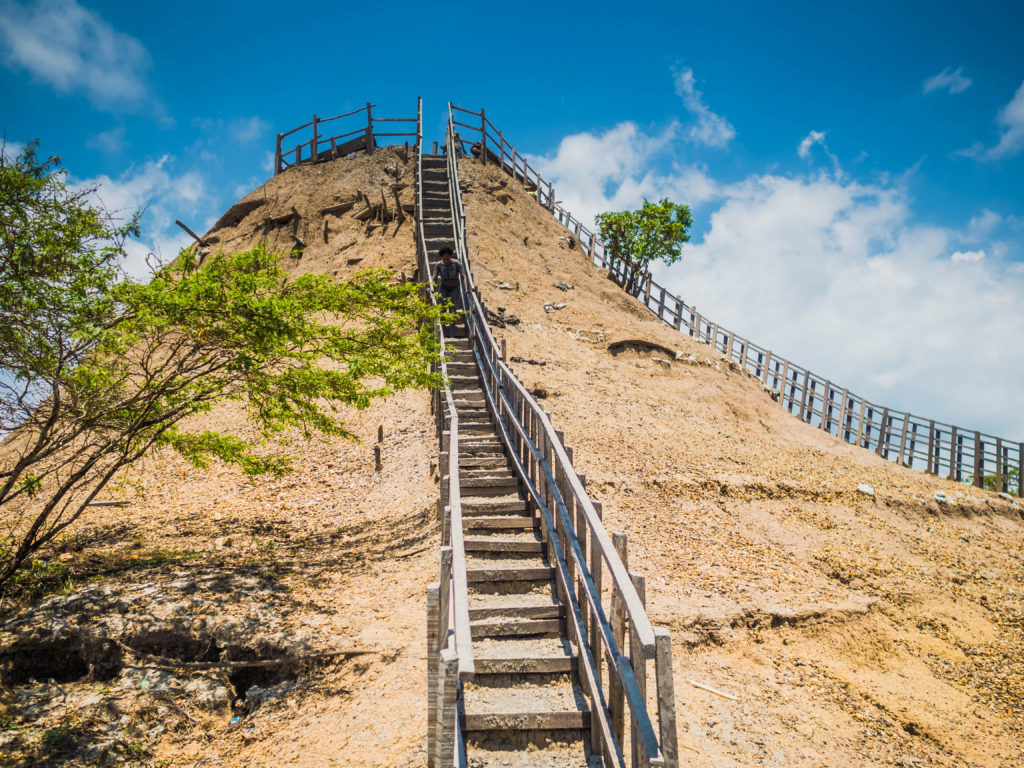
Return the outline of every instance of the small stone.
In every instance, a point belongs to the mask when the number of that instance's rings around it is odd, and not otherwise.
[[[949,503],[950,500],[943,491],[937,491],[934,495],[934,499],[941,504]]]
[[[513,290],[513,286],[507,282],[501,282],[498,286],[499,289],[504,290]]]
[[[862,483],[857,486],[857,492],[864,495],[871,497],[875,497],[875,493],[873,487],[866,483]]]
[[[554,288],[555,287],[564,292],[568,291],[574,287],[573,285],[563,282],[561,282],[554,284]]]

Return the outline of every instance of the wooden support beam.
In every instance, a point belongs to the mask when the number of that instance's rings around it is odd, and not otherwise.
[[[206,246],[208,244],[201,238],[182,222],[180,220],[176,220],[175,223],[194,239],[198,245],[202,246]]]
[[[614,730],[618,741],[622,743],[624,731],[624,716],[625,702],[624,691],[616,676],[610,670],[609,679],[609,709]],[[613,637],[621,655],[622,653],[625,634],[625,612],[621,596],[613,582],[611,600],[611,613],[610,620]],[[628,563],[627,548],[628,540],[626,532],[614,532],[612,536],[613,545],[616,553],[628,571]]]

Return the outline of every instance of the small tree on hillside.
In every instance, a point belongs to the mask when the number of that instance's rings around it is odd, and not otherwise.
[[[600,238],[615,259],[621,261],[625,269],[625,289],[634,296],[640,288],[640,276],[646,273],[653,262],[660,260],[667,264],[676,263],[681,257],[682,244],[689,241],[688,228],[693,224],[689,206],[675,203],[666,198],[655,204],[645,199],[640,210],[602,213],[595,216]]]
[[[89,202],[88,194],[67,189],[56,157],[40,162],[32,144],[16,159],[0,157],[0,589],[31,554],[65,530],[119,471],[156,446],[169,446],[200,468],[214,458],[238,464],[249,475],[286,472],[289,457],[267,447],[264,439],[287,429],[351,437],[337,413],[341,404],[359,408],[400,389],[439,384],[429,365],[439,356],[433,326],[448,317],[421,299],[416,284],[397,285],[383,270],[368,270],[345,282],[314,273],[291,279],[262,247],[231,255],[213,254],[200,267],[191,251],[185,249],[173,265],[156,270],[148,284],[131,280],[121,272],[124,239],[138,232],[137,218],[119,226]],[[229,399],[242,402],[257,428],[255,438],[193,429],[185,420]]]

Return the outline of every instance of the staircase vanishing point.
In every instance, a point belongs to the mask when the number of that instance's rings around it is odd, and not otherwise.
[[[488,409],[477,364],[469,338],[454,338],[446,367],[459,423],[459,467],[472,641],[475,670],[474,682],[464,685],[462,726],[469,766],[588,766],[590,715],[577,678],[577,658],[565,632],[565,607],[556,599],[555,573],[538,530],[539,524],[522,495],[519,481],[498,437]],[[454,245],[446,161],[444,155],[422,156],[423,220],[425,243],[432,271],[438,262],[436,254],[441,245]],[[457,328],[454,335],[466,335],[464,326]],[[602,765],[599,756],[591,764]]]

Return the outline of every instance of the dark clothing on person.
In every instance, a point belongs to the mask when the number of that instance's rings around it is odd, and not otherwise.
[[[461,274],[461,265],[457,262],[453,260],[446,264],[442,261],[435,269],[435,281],[439,287],[440,295],[456,304],[457,300],[459,285],[459,281]]]

